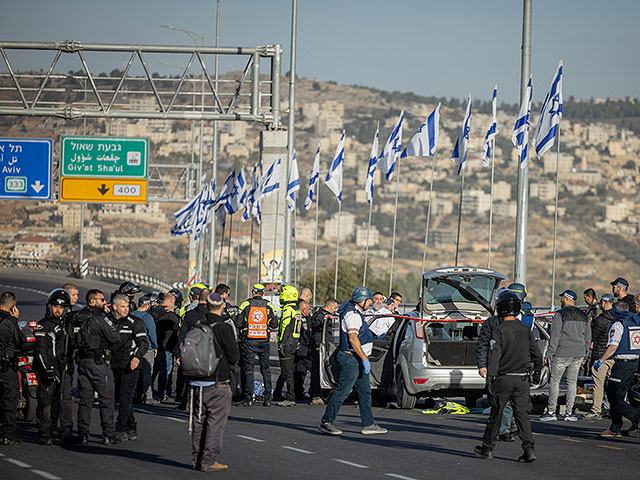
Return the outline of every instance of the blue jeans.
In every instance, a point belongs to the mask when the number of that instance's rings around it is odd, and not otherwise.
[[[168,381],[169,375],[171,374],[173,363],[173,356],[171,352],[165,351],[159,351],[157,355],[156,361],[158,362],[158,395],[161,401],[165,398],[166,394],[166,389]]]
[[[355,354],[350,354],[340,351],[337,355],[337,361],[339,366],[338,387],[330,398],[323,417],[322,418],[322,423],[334,422],[336,417],[344,401],[354,387],[358,395],[360,415],[363,427],[371,425],[375,422],[372,411],[371,390],[369,378],[369,374],[364,374],[362,363],[356,358]]]
[[[510,402],[507,402],[503,411],[499,432],[501,434],[509,433],[511,429],[511,425],[513,417],[513,409]]]

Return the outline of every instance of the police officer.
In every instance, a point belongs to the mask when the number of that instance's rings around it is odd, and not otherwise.
[[[371,391],[369,375],[371,367],[368,357],[371,353],[373,346],[373,335],[363,314],[371,306],[373,294],[368,287],[358,287],[353,290],[351,299],[340,313],[340,341],[337,361],[339,366],[338,387],[329,400],[319,428],[321,432],[332,435],[339,435],[343,432],[333,424],[343,402],[354,387],[358,395],[360,415],[363,427],[361,433],[366,435],[373,434],[386,434],[387,430],[377,425],[374,421],[371,405]]]
[[[129,311],[131,312],[135,311],[137,307],[136,303],[134,299],[136,294],[141,293],[142,289],[141,285],[135,282],[129,281],[125,281],[120,284],[118,291],[118,293],[124,294],[128,298],[129,306]]]
[[[70,425],[58,434],[56,430],[59,418],[63,429],[62,380],[66,365],[66,359],[67,333],[64,316],[71,305],[70,295],[63,289],[55,289],[50,294],[48,298],[45,315],[37,324],[34,329],[34,333],[36,340],[36,352],[34,366],[38,382],[37,393],[37,406],[36,417],[38,428],[40,445],[52,445],[52,436],[57,439],[67,439],[71,434]]]
[[[114,412],[114,378],[111,366],[111,350],[120,340],[114,324],[104,311],[106,300],[104,294],[100,290],[92,289],[87,292],[86,297],[87,306],[76,314],[76,319],[80,325],[76,340],[78,352],[78,388],[79,404],[77,418],[78,431],[81,445],[87,445],[91,421],[91,412],[94,400],[94,392],[97,392],[100,406],[100,415],[104,444],[112,444],[120,442],[115,435]]]
[[[119,335],[119,340],[113,349],[114,357],[113,361],[116,383],[119,387],[119,405],[116,426],[116,437],[119,441],[132,440],[137,440],[137,426],[134,415],[133,406],[133,401],[140,368],[140,363],[149,347],[145,326],[143,320],[129,315],[129,301],[126,295],[119,294],[114,297],[112,304],[112,319],[115,323],[116,329]]]
[[[484,459],[491,458],[499,430],[504,408],[508,400],[511,402],[516,423],[524,452],[518,461],[530,463],[536,460],[534,444],[528,412],[530,410],[529,357],[534,362],[533,382],[538,384],[543,363],[543,359],[530,329],[516,319],[521,309],[521,300],[515,292],[506,289],[498,297],[496,307],[497,314],[503,320],[494,334],[487,367],[488,387],[490,392],[491,410],[481,445],[474,447],[475,454]]]
[[[311,336],[311,366],[310,397],[310,404],[317,405],[324,405],[320,382],[320,353],[319,349],[323,338],[323,330],[328,319],[335,315],[339,304],[334,298],[328,298],[325,302],[324,306],[316,311],[312,316],[309,324]],[[330,323],[326,325],[330,328]]]
[[[3,292],[0,296],[0,419],[3,431],[0,437],[0,444],[7,445],[17,445],[21,442],[16,436],[16,423],[19,394],[19,381],[16,354],[24,347],[23,338],[18,324],[19,320],[19,310],[16,304],[16,296],[11,292]]]
[[[154,399],[151,386],[152,382],[152,375],[154,360],[157,354],[158,348],[156,330],[154,319],[149,312],[152,304],[150,294],[146,294],[139,298],[138,303],[138,308],[135,312],[130,312],[130,316],[138,318],[143,321],[146,331],[149,348],[142,359],[140,369],[140,379],[138,382],[140,403],[152,405],[158,405],[160,402]]]
[[[616,360],[611,370],[606,390],[610,405],[611,426],[599,435],[604,438],[620,438],[624,417],[631,421],[631,427],[626,434],[630,437],[640,437],[640,408],[635,408],[627,402],[626,397],[637,369],[640,353],[640,317],[628,311],[628,304],[622,300],[613,305],[613,313],[615,320],[612,324],[609,331],[609,340],[605,352],[594,364],[593,369],[597,372],[610,357]]]
[[[275,316],[275,307],[263,297],[265,287],[261,284],[255,284],[252,289],[252,297],[240,305],[240,312],[236,318],[236,327],[240,330],[243,341],[242,358],[245,368],[245,397],[242,402],[242,406],[252,406],[254,390],[254,372],[255,358],[257,355],[260,366],[260,371],[264,381],[265,391],[263,405],[271,407],[272,382],[269,364],[269,331],[278,328],[278,322]]]
[[[299,342],[303,321],[303,317],[301,313],[296,307],[298,300],[298,292],[296,288],[290,285],[286,285],[282,287],[280,294],[280,303],[282,307],[282,313],[278,330],[278,351],[281,373],[274,392],[274,397],[281,395],[281,388],[286,382],[287,388],[287,393],[283,400],[278,402],[278,406],[295,406],[294,375],[294,361]]]

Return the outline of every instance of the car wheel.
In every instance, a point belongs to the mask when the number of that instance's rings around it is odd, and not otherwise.
[[[397,376],[397,384],[396,391],[397,403],[400,408],[405,409],[414,409],[416,402],[416,397],[408,393],[403,375],[400,371]]]

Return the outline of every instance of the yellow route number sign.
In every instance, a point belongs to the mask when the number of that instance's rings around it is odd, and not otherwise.
[[[69,202],[106,203],[146,203],[147,199],[147,179],[94,178],[62,177],[60,183],[60,202]]]

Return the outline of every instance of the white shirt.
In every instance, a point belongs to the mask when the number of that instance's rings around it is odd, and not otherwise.
[[[359,314],[353,311],[350,311],[345,314],[342,319],[341,324],[341,329],[343,332],[347,332],[347,334],[353,333],[358,334],[360,329],[362,325],[363,320]],[[367,357],[371,354],[373,345],[372,341],[369,343],[363,344],[361,345],[364,352]]]
[[[607,347],[613,345],[617,347],[620,343],[624,331],[624,327],[621,322],[616,322],[610,327]],[[638,355],[632,354],[623,354],[617,355],[613,354],[615,359],[626,360],[633,360],[638,358]]]
[[[375,335],[379,337],[382,335],[386,334],[391,327],[395,322],[396,319],[392,317],[381,317],[376,319],[370,324],[369,328]],[[365,315],[375,316],[380,315],[390,315],[393,313],[385,307],[382,307],[376,311],[372,307],[365,312]]]

